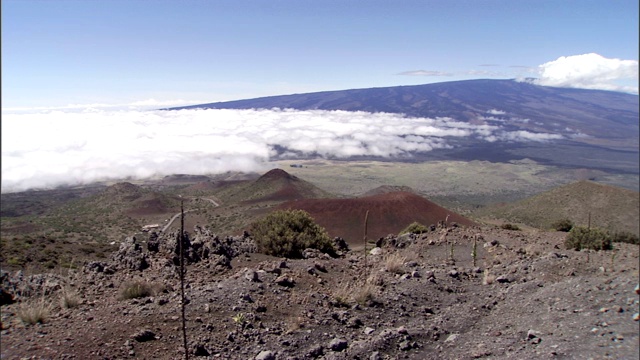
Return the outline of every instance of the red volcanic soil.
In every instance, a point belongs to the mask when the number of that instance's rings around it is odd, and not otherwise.
[[[286,202],[278,207],[282,209],[298,209],[306,211],[312,216],[319,225],[323,226],[332,237],[339,236],[343,238],[353,245],[358,245],[362,243],[364,233],[364,220],[367,209],[369,211],[367,239],[374,240],[392,234],[397,234],[412,222],[417,222],[428,226],[445,220],[449,214],[448,223],[455,222],[461,225],[470,226],[478,225],[472,221],[460,215],[446,209],[416,194],[401,191],[365,197],[350,199],[312,199]]]

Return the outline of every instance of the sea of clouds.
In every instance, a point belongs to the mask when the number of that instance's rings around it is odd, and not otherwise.
[[[81,184],[110,179],[145,178],[179,173],[192,174],[212,174],[230,171],[264,171],[268,161],[304,155],[318,156],[326,158],[348,158],[354,156],[410,157],[412,153],[452,147],[455,140],[468,137],[487,142],[514,141],[544,141],[563,138],[558,134],[535,133],[527,131],[508,131],[498,122],[476,125],[447,118],[412,118],[397,114],[338,111],[274,109],[268,110],[186,110],[172,111],[150,110],[111,110],[91,108],[78,111],[51,111],[4,113],[2,127],[2,192],[13,192],[29,189]],[[504,115],[499,109],[494,114]]]

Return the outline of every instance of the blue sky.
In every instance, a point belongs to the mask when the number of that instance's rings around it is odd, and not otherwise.
[[[418,84],[476,78],[511,78],[540,75],[540,65],[565,57],[595,53],[604,59],[630,60],[624,77],[617,73],[604,80],[618,85],[637,86],[638,36],[638,0],[570,1],[521,0],[429,1],[311,1],[305,0],[217,1],[107,0],[59,1],[2,0],[2,109],[65,106],[72,104],[136,104],[149,106],[219,101],[273,95],[316,91]]]

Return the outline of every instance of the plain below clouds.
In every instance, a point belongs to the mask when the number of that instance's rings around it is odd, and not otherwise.
[[[534,133],[526,131],[507,131],[500,126],[484,124],[476,125],[445,118],[409,118],[399,114],[310,110],[241,110],[111,111],[91,109],[83,112],[62,112],[3,114],[2,149],[2,193],[69,184],[82,184],[105,179],[141,178],[179,173],[198,174],[210,174],[228,171],[263,171],[268,160],[297,155],[308,155],[337,158],[356,156],[409,157],[412,153],[452,147],[451,139],[471,137],[480,141],[543,141],[563,138],[563,135]]]

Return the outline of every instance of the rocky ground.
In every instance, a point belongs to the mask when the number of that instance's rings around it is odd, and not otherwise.
[[[205,229],[197,228],[189,234],[185,285],[186,325],[190,358],[259,359],[464,359],[480,358],[637,359],[639,355],[638,291],[639,246],[619,243],[614,251],[593,252],[566,250],[563,244],[565,232],[511,231],[491,227],[477,228],[448,227],[420,235],[391,236],[377,241],[379,246],[370,251],[342,249],[336,258],[307,249],[305,259],[293,260],[257,254],[250,236],[219,238]],[[176,253],[177,233],[144,239],[126,239],[109,261],[89,263],[67,274],[2,273],[1,359],[177,359],[183,357],[180,284]],[[41,308],[45,323],[27,324],[21,319]],[[475,263],[472,255],[474,241],[477,245]]]

